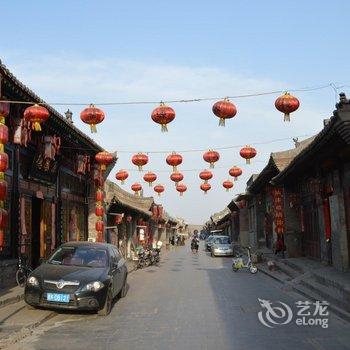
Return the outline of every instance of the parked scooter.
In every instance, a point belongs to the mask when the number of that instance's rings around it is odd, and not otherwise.
[[[149,266],[147,265],[148,261],[148,258],[146,252],[144,250],[140,250],[137,254],[138,258],[137,267],[137,269],[141,269],[145,267],[145,266]]]
[[[246,247],[247,251],[247,255],[248,259],[247,258],[246,264],[243,260],[243,257],[241,256],[232,259],[233,263],[232,265],[232,269],[235,273],[236,272],[241,269],[245,268],[247,269],[253,274],[257,273],[258,270],[256,266],[252,263],[251,258],[251,247],[247,246],[249,247]]]

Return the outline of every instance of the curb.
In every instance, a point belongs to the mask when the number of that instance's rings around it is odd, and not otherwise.
[[[6,347],[10,346],[31,335],[32,334],[34,329],[35,329],[44,323],[57,315],[55,312],[51,312],[42,319],[42,320],[38,321],[33,324],[26,326],[25,326],[21,329],[13,333],[8,337],[4,339],[0,340],[0,349],[6,349]]]
[[[19,295],[15,296],[5,299],[1,301],[0,302],[0,309],[10,304],[13,304],[18,302],[24,299],[24,293],[20,294],[17,294]]]
[[[264,269],[258,267],[258,270],[264,274],[277,281],[281,284],[287,286],[292,290],[297,293],[313,301],[319,301],[321,297],[311,291],[309,291],[305,288],[299,288],[292,284],[280,279],[276,276],[275,276]],[[345,321],[350,322],[350,314],[331,304],[328,307],[332,312],[340,318]]]

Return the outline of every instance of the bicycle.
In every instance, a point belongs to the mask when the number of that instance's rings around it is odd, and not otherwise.
[[[18,258],[18,269],[16,273],[16,281],[18,286],[23,287],[25,286],[28,276],[32,273],[33,269],[27,264],[27,257],[20,255]]]

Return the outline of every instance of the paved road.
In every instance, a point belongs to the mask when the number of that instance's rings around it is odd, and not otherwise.
[[[169,349],[192,350],[196,349],[241,350],[246,349],[253,350],[311,349],[316,350],[350,349],[350,325],[330,314],[329,329],[324,329],[319,326],[296,326],[294,318],[289,324],[276,326],[272,328],[265,327],[258,321],[258,313],[261,309],[257,298],[284,302],[296,310],[293,302],[306,299],[288,290],[283,290],[280,284],[267,276],[260,273],[253,275],[245,271],[231,272],[229,258],[212,258],[202,250],[196,255],[191,254],[188,247],[180,247],[166,254],[160,267],[152,267],[132,273],[129,278],[130,289],[127,298],[117,301],[110,315],[104,318],[89,314],[83,315],[62,313],[49,321],[11,349],[71,349],[119,349],[128,350]]]

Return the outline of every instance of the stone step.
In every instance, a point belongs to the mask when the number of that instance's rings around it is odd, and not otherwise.
[[[321,301],[325,299],[325,298],[316,292],[307,287],[300,283],[300,284],[291,285],[291,288],[295,291],[312,301]],[[326,301],[330,302],[328,309],[331,311],[336,315],[342,319],[348,322],[350,322],[350,313],[346,311],[343,307],[340,307],[326,299]]]
[[[300,284],[304,286],[322,297],[329,302],[343,309],[347,312],[350,312],[350,304],[349,299],[345,298],[344,294],[340,290],[327,286],[316,281],[316,280],[312,278],[310,279],[304,279],[300,280]]]
[[[292,261],[288,259],[284,259],[283,262],[286,265],[291,269],[295,271],[296,273],[301,274],[305,273],[305,271],[302,267],[297,264],[296,264]]]
[[[297,271],[293,268],[286,264],[285,263],[284,261],[279,260],[275,262],[277,263],[276,264],[277,268],[290,277],[290,279],[293,279],[299,276],[300,276],[300,272]]]

